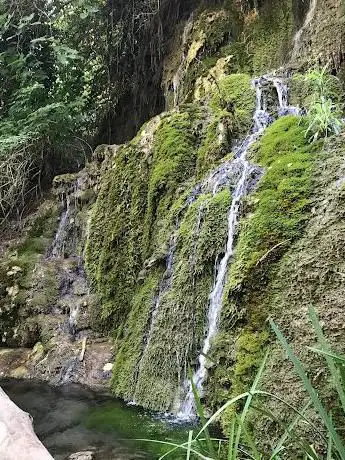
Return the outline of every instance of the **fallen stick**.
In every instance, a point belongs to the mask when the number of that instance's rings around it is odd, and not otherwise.
[[[29,414],[23,411],[13,403],[4,391],[0,387],[0,460],[54,460],[53,458],[39,440],[33,430],[32,419]]]
[[[82,345],[82,349],[79,357],[79,361],[82,362],[84,359],[86,348],[87,343],[87,339],[86,336],[83,340]]]

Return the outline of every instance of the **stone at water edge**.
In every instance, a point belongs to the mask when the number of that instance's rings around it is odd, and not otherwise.
[[[36,436],[33,429],[32,419],[30,415],[26,413],[13,403],[4,391],[0,388],[0,458],[3,460],[53,460],[53,458]]]
[[[111,363],[106,363],[103,368],[103,371],[106,373],[111,372],[113,369],[114,365]]]
[[[95,459],[95,455],[94,451],[83,451],[85,452],[80,452],[73,454],[68,457],[68,460],[93,460]]]

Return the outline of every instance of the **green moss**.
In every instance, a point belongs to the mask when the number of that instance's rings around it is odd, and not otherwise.
[[[235,349],[235,355],[236,363],[234,367],[234,376],[235,382],[233,382],[233,392],[239,394],[247,389],[253,381],[263,359],[265,346],[269,338],[269,334],[266,330],[261,332],[244,328],[236,342]]]
[[[217,386],[217,392],[209,393],[208,404],[212,407],[217,407],[225,403],[235,396],[246,392],[252,384],[264,357],[265,350],[269,342],[270,333],[265,329],[254,330],[249,327],[243,327],[235,341],[230,339],[230,335],[224,332],[218,336],[214,344],[214,348],[213,355],[217,357],[216,365],[211,371],[211,375],[208,384],[210,388]],[[232,406],[223,413],[221,422],[225,433],[229,428],[231,419],[236,409],[236,406]],[[237,407],[241,406],[240,402]]]
[[[295,27],[292,9],[292,0],[283,0],[279,2],[267,2],[262,6],[258,15],[248,18],[244,31],[244,35],[248,37],[248,46],[252,59],[254,73],[258,75],[269,70],[277,69],[288,60],[291,52],[291,45]]]
[[[198,157],[197,168],[198,177],[202,177],[205,173],[216,166],[231,150],[231,144],[233,140],[238,139],[245,135],[252,125],[252,120],[255,107],[255,91],[252,85],[250,76],[246,74],[232,74],[221,79],[218,83],[210,102],[211,117],[197,153]]]
[[[93,285],[102,298],[103,316],[115,329],[122,324],[130,311],[138,277],[145,260],[150,259],[159,248],[165,247],[169,238],[168,230],[171,224],[168,211],[184,192],[183,183],[193,176],[196,162],[195,149],[196,140],[192,124],[193,118],[187,113],[174,113],[161,119],[154,130],[152,146],[147,150],[146,128],[132,142],[120,149],[114,159],[113,167],[106,172],[102,179],[102,187],[94,208],[86,251],[86,267]],[[145,142],[140,141],[145,137]]]
[[[231,56],[229,64],[229,73],[246,73],[252,76],[253,70],[252,58],[248,50],[248,46],[245,42],[237,41],[233,41],[233,42],[224,46],[220,50],[220,57],[224,57]]]
[[[292,243],[302,235],[307,221],[310,216],[311,198],[313,187],[313,157],[315,148],[308,145],[304,135],[304,121],[289,115],[279,119],[268,128],[253,152],[253,160],[265,168],[265,172],[256,189],[247,199],[245,205],[246,217],[242,218],[234,259],[229,271],[224,295],[221,325],[221,330],[215,342],[213,358],[219,365],[212,371],[208,391],[210,405],[219,406],[227,399],[241,393],[250,382],[259,364],[268,341],[268,334],[265,328],[265,322],[269,312],[269,302],[274,292],[266,290],[269,280],[274,277],[277,262]],[[223,421],[226,426],[231,414],[227,413]]]
[[[139,369],[138,365],[141,360],[147,338],[153,306],[154,297],[157,292],[161,271],[156,271],[147,277],[142,286],[139,287],[137,292],[134,297],[130,315],[128,319],[124,333],[124,337],[119,337],[119,344],[121,344],[116,355],[115,367],[113,372],[112,387],[113,391],[119,396],[127,400],[135,397],[135,393]]]
[[[177,395],[182,381],[186,377],[188,357],[197,353],[195,347],[200,346],[203,334],[209,294],[212,284],[215,258],[223,251],[227,233],[227,215],[231,202],[231,194],[227,189],[215,196],[209,195],[202,195],[187,208],[183,207],[187,194],[176,201],[165,219],[175,221],[175,236],[176,246],[173,253],[173,270],[171,274],[161,268],[157,270],[154,265],[147,268],[142,286],[134,297],[130,315],[124,329],[124,336],[119,339],[119,350],[116,359],[113,386],[116,393],[127,399],[135,399],[137,403],[156,410],[167,410],[171,408],[171,403]],[[159,307],[152,325],[151,321],[152,310],[159,297]]]
[[[214,166],[222,158],[228,153],[229,145],[229,133],[225,132],[226,136],[224,140],[220,142],[219,139],[219,127],[220,119],[216,119],[208,125],[205,136],[198,151],[198,160],[197,164],[198,176],[201,177],[209,170],[210,166]]]
[[[149,180],[148,199],[148,210],[146,216],[145,225],[146,231],[144,244],[146,249],[146,255],[148,256],[152,247],[155,244],[154,237],[152,243],[150,240],[155,228],[166,215],[167,210],[173,203],[177,189],[189,178],[193,177],[195,168],[196,161],[195,144],[196,140],[192,130],[192,123],[189,113],[176,113],[167,118],[163,119],[156,134],[154,142],[153,159],[152,169]]]
[[[237,136],[246,134],[252,123],[252,119],[255,108],[255,91],[251,82],[251,77],[247,74],[232,74],[220,80],[217,89],[214,94],[210,103],[211,109],[216,112],[225,104],[231,103],[233,104],[234,116],[237,127],[236,134]]]
[[[292,116],[288,116],[280,119],[267,129],[256,151],[255,158],[266,170],[257,190],[250,198],[247,204],[252,209],[250,215],[242,221],[240,235],[236,251],[235,261],[231,269],[230,282],[230,289],[236,286],[259,261],[264,255],[276,245],[283,243],[290,242],[300,236],[308,217],[312,182],[312,152],[304,136],[304,126],[300,120]]]
[[[231,194],[226,190],[213,197],[213,195],[202,195],[189,207],[181,222],[177,235],[177,243],[170,288],[161,295],[160,306],[151,335],[150,342],[143,359],[135,398],[137,402],[154,409],[165,410],[171,409],[171,403],[178,395],[178,391],[187,374],[188,357],[196,355],[196,347],[200,347],[203,334],[209,295],[213,280],[214,260],[223,250],[225,244],[227,231],[227,221],[226,217],[231,203]]]
[[[108,328],[111,324],[116,328],[121,324],[128,312],[138,272],[142,263],[142,252],[143,222],[145,218],[147,189],[147,178],[149,167],[146,159],[140,157],[140,152],[130,145],[121,149],[117,154],[113,169],[108,170],[102,177],[102,186],[93,210],[89,236],[86,248],[86,269],[93,286],[101,296],[102,310],[101,314],[104,320],[109,319]]]

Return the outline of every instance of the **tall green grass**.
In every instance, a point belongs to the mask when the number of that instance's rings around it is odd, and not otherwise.
[[[332,79],[336,77],[331,77],[328,71],[328,64],[321,69],[318,68],[310,69],[305,76],[305,80],[310,86],[313,92],[313,99],[307,115],[307,127],[304,135],[308,138],[311,143],[320,139],[324,139],[332,135],[339,135],[343,128],[344,124],[343,119],[343,104],[340,105],[332,91]]]
[[[292,406],[276,395],[261,390],[260,385],[268,357],[267,353],[251,387],[248,391],[233,398],[225,404],[207,420],[199,397],[194,387],[194,394],[197,410],[201,424],[201,428],[189,431],[188,438],[185,442],[178,444],[155,440],[145,440],[162,444],[169,449],[158,459],[171,458],[177,459],[228,460],[250,459],[257,460],[308,459],[315,460],[325,459],[330,460],[345,460],[345,445],[341,435],[342,427],[337,424],[336,420],[345,420],[345,358],[332,351],[324,336],[315,310],[310,306],[309,316],[318,340],[318,347],[308,348],[312,352],[322,356],[325,360],[325,367],[328,371],[334,389],[337,396],[333,403],[333,409],[342,415],[335,417],[330,414],[307,375],[301,362],[294,353],[290,345],[274,321],[270,320],[271,327],[277,338],[292,364],[308,397],[308,402],[304,407],[298,408]],[[275,423],[281,434],[280,438],[273,443],[269,439],[267,444],[271,443],[271,449],[259,447],[264,444],[255,437],[249,421],[254,410],[257,416]],[[212,437],[210,433],[210,427],[217,423],[224,412],[232,407],[234,412],[227,435],[220,439]],[[272,400],[289,409],[292,415],[291,420],[286,423],[281,421],[269,408],[268,400]],[[306,415],[310,409],[318,414],[319,420],[316,426]],[[240,402],[243,408],[240,412],[236,410]],[[301,425],[309,429],[302,430]],[[317,449],[314,445],[317,438]]]

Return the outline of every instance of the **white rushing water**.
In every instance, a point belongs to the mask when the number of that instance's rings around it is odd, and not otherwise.
[[[52,245],[49,251],[49,255],[52,259],[63,257],[66,235],[66,228],[69,223],[71,209],[70,202],[70,198],[68,195],[66,198],[64,210],[62,213],[57,231]]]
[[[193,14],[192,14],[185,25],[184,30],[182,36],[182,50],[181,61],[179,66],[172,80],[174,97],[174,108],[176,108],[180,101],[180,92],[181,84],[183,80],[186,70],[186,62],[187,56],[185,48],[186,48],[187,41],[193,27]]]
[[[317,4],[317,0],[310,0],[310,3],[308,12],[305,19],[304,23],[300,29],[297,32],[294,37],[293,44],[293,49],[291,57],[294,59],[296,58],[300,50],[301,46],[301,41],[304,33],[314,18],[316,11]]]
[[[279,115],[284,115],[289,113],[298,114],[298,109],[288,106],[288,89],[280,78],[273,76],[264,76],[252,81],[256,91],[256,108],[254,116],[254,125],[253,132],[245,138],[243,142],[235,151],[235,158],[232,162],[232,168],[236,167],[241,171],[239,175],[233,192],[232,203],[228,216],[228,235],[225,253],[218,265],[213,289],[210,295],[207,319],[207,331],[202,350],[198,358],[198,367],[193,376],[193,383],[200,396],[202,396],[204,383],[207,377],[207,356],[211,348],[212,342],[218,331],[218,324],[221,311],[225,284],[228,272],[228,267],[234,252],[236,232],[240,215],[240,208],[243,197],[246,195],[249,181],[254,167],[247,161],[247,154],[250,148],[259,138],[273,119],[266,110],[266,106],[263,87],[270,84],[276,89],[279,103]],[[189,419],[195,415],[195,404],[193,390],[191,382],[187,382],[187,394],[180,406],[178,417],[182,419]],[[213,192],[218,193],[218,185],[222,182],[219,177],[213,186]],[[222,165],[223,174],[228,175],[228,168]],[[219,168],[209,177],[214,177],[220,170]]]

